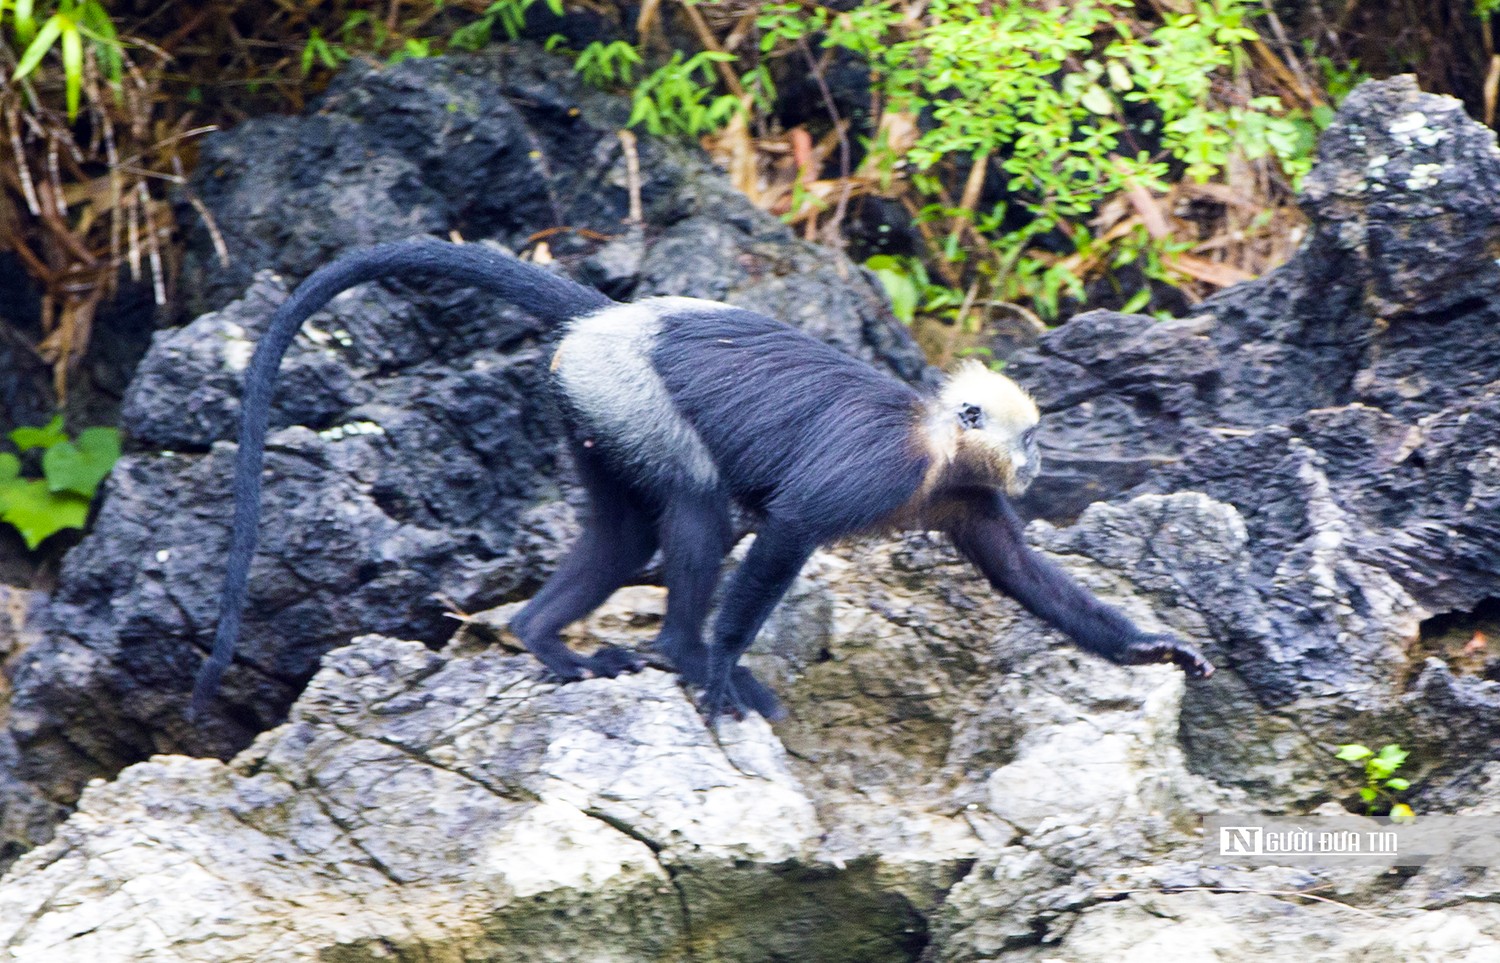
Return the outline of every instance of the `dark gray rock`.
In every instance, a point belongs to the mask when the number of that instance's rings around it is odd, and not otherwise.
[[[0,312],[0,372],[4,372],[4,377],[0,379],[0,433],[7,432],[16,426],[43,424],[49,419],[55,405],[51,390],[51,370],[36,353],[34,348],[10,325],[4,314]]]
[[[391,69],[350,66],[307,117],[260,118],[206,141],[193,185],[230,253],[221,265],[209,225],[183,206],[190,227],[181,290],[186,327],[159,333],[124,402],[123,423],[132,444],[107,486],[90,536],[67,559],[42,642],[17,665],[10,730],[21,749],[21,771],[59,800],[70,801],[85,780],[162,750],[228,755],[281,718],[325,651],[365,631],[438,644],[452,632],[454,611],[473,611],[525,594],[546,574],[573,519],[556,508],[565,472],[545,374],[549,327],[500,303],[445,284],[384,282],[348,292],[307,324],[283,367],[271,420],[262,531],[240,652],[214,716],[195,728],[182,719],[186,693],[216,619],[240,381],[258,332],[291,285],[349,246],[432,233],[520,249],[540,235],[558,260],[622,298],[669,293],[721,298],[781,315],[848,351],[910,379],[927,374],[920,354],[865,274],[839,255],[807,245],[728,187],[695,149],[640,139],[644,225],[626,229],[630,187],[620,138],[629,106],[579,83],[563,60],[518,46],[483,57],[411,61]]]
[[[38,787],[22,778],[20,772],[20,754],[14,738],[8,730],[0,729],[0,873],[23,853],[52,838],[55,825],[68,814],[67,807],[45,797]],[[7,681],[11,668],[25,650],[40,640],[35,627],[39,615],[48,602],[43,592],[20,590],[0,584],[0,723],[4,722],[9,694]]]
[[[1324,137],[1302,202],[1313,224],[1308,242],[1286,267],[1205,301],[1191,318],[1162,323],[1102,311],[1083,315],[1047,335],[1007,369],[1034,389],[1045,412],[1042,442],[1050,460],[1025,506],[1049,517],[1070,517],[1089,501],[1126,492],[1199,490],[1236,507],[1244,518],[1251,551],[1242,600],[1221,606],[1223,631],[1254,640],[1227,656],[1246,692],[1228,684],[1193,688],[1184,709],[1184,738],[1194,765],[1222,780],[1265,790],[1262,751],[1233,730],[1271,713],[1325,744],[1378,739],[1430,746],[1441,758],[1427,790],[1450,806],[1480,760],[1500,753],[1490,720],[1500,711],[1500,688],[1477,677],[1438,677],[1422,667],[1421,621],[1437,614],[1469,612],[1500,596],[1500,274],[1492,256],[1500,246],[1500,155],[1492,132],[1464,116],[1458,101],[1420,93],[1408,77],[1366,84],[1348,99]],[[1465,753],[1425,737],[1434,728],[1464,731]]]
[[[1500,156],[1492,132],[1467,118],[1455,99],[1420,93],[1409,77],[1365,84],[1350,97],[1320,142],[1318,165],[1309,177],[1302,203],[1313,223],[1309,240],[1289,264],[1254,282],[1236,286],[1203,303],[1192,318],[1163,323],[1102,311],[1078,316],[1014,359],[1008,370],[1032,387],[1048,416],[1043,438],[1058,475],[1043,475],[1032,508],[1055,518],[1075,514],[1083,502],[1056,497],[1081,476],[1085,501],[1129,490],[1160,464],[1213,444],[1223,436],[1290,422],[1311,410],[1361,402],[1410,422],[1475,398],[1499,373],[1500,273],[1492,254],[1500,240],[1500,205],[1494,185],[1500,178]]]

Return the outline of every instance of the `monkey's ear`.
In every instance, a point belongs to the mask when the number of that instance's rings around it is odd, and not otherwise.
[[[984,421],[983,411],[978,405],[966,404],[960,407],[958,414],[958,419],[961,426],[967,429],[975,429],[983,427]]]

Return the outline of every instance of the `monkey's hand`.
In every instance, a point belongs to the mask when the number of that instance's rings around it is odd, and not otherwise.
[[[1196,649],[1169,634],[1146,636],[1125,646],[1120,663],[1127,665],[1140,665],[1170,662],[1178,666],[1189,678],[1206,679],[1214,673],[1215,667]]]

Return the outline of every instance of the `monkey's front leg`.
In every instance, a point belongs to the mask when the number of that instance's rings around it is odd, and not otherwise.
[[[988,491],[968,496],[948,532],[956,547],[982,571],[991,583],[1033,613],[1068,634],[1078,646],[1123,666],[1172,662],[1193,678],[1208,678],[1215,669],[1193,646],[1167,634],[1145,634],[1121,612],[1099,600],[1056,566],[1025,544],[1023,525],[1008,501],[1000,492]]]
[[[716,621],[708,682],[703,708],[710,726],[724,710],[739,715],[758,707],[750,693],[737,692],[740,675],[736,673],[739,658],[751,644],[771,612],[786,592],[816,547],[816,543],[768,521],[759,532],[744,560],[729,580]]]

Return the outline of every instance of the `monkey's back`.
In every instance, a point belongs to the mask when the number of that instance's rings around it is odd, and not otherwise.
[[[918,488],[927,466],[927,453],[918,438],[923,399],[911,387],[783,323],[753,312],[703,300],[664,299],[648,302],[660,310],[651,361],[679,413],[701,439],[730,492],[746,506],[814,526],[846,531],[868,527],[898,508]]]

